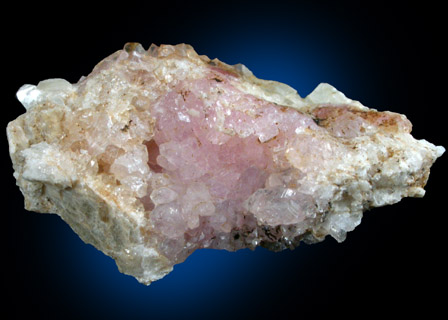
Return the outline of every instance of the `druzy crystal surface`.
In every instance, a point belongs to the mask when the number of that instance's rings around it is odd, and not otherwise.
[[[424,140],[416,140],[410,135],[411,123],[402,115],[390,112],[378,112],[348,98],[328,84],[320,84],[307,98],[301,98],[293,88],[277,82],[257,79],[244,65],[231,66],[199,55],[187,44],[153,46],[146,51],[139,44],[129,43],[125,47],[100,62],[88,76],[73,84],[61,79],[49,79],[35,85],[24,85],[16,95],[28,111],[8,125],[7,133],[17,182],[25,198],[25,206],[28,210],[59,214],[83,240],[115,259],[120,270],[146,284],[161,278],[172,270],[174,265],[183,261],[197,248],[211,248],[231,250],[261,246],[274,250],[293,248],[302,240],[312,243],[320,241],[329,235],[340,241],[361,222],[363,210],[395,203],[405,196],[422,197],[432,163],[445,151]]]

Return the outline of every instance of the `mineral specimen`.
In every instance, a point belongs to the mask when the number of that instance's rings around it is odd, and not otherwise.
[[[140,44],[130,43],[97,65],[90,75],[73,84],[61,79],[49,79],[35,85],[24,85],[16,95],[28,111],[9,124],[7,131],[15,178],[25,198],[25,209],[59,214],[80,237],[114,259],[120,270],[146,284],[161,278],[198,248],[213,248],[231,250],[261,246],[274,250],[293,248],[302,240],[311,243],[321,241],[329,234],[340,242],[361,222],[363,210],[397,202],[405,196],[422,197],[431,165],[445,150],[424,140],[416,140],[410,135],[411,123],[402,115],[390,112],[379,112],[347,98],[329,84],[320,84],[307,98],[301,98],[293,88],[277,82],[257,79],[243,64],[232,66],[198,55],[188,44],[152,46],[146,51]]]

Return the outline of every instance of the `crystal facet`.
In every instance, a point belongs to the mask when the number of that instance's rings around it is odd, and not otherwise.
[[[152,46],[146,52],[140,44],[131,43],[100,62],[89,75],[73,85],[62,79],[49,79],[35,85],[24,85],[16,95],[28,111],[7,125],[8,139],[17,182],[25,198],[25,209],[59,214],[83,240],[115,259],[120,270],[146,284],[161,278],[172,270],[174,265],[183,261],[196,249],[207,248],[234,250],[263,246],[273,250],[293,249],[300,241],[317,242],[330,235],[340,242],[361,222],[363,210],[394,203],[407,196],[422,197],[431,165],[445,150],[424,140],[416,140],[410,135],[411,123],[402,115],[390,112],[378,112],[350,99],[330,85],[322,83],[307,98],[301,98],[293,88],[277,82],[257,79],[244,65],[230,66],[218,60],[200,56],[188,44]]]

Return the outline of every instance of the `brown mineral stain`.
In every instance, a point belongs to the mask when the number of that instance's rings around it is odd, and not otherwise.
[[[212,78],[212,80],[215,80],[217,82],[221,82],[225,81],[220,78],[216,76],[217,77]]]
[[[318,107],[312,110],[312,114],[315,118],[314,120],[320,127],[329,127],[333,122],[338,121],[338,118],[343,115],[348,113],[353,116],[362,118],[365,121],[383,131],[392,132],[390,133],[400,132],[411,133],[412,125],[406,117],[397,113],[389,112],[390,111],[381,112],[374,110],[370,110],[366,111],[357,109],[353,107],[345,105],[324,105],[326,106]]]
[[[187,96],[191,93],[190,92],[189,90],[180,90],[180,92],[179,92],[181,95],[184,101],[186,101]]]
[[[145,141],[144,144],[146,145],[148,153],[148,165],[152,171],[158,173],[162,172],[162,168],[157,162],[157,158],[160,154],[158,144],[153,140],[149,141]]]

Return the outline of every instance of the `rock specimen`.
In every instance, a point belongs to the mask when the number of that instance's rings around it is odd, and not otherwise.
[[[445,150],[424,140],[416,140],[410,135],[411,123],[402,115],[390,112],[379,112],[347,98],[329,84],[321,84],[303,100],[292,87],[277,82],[257,79],[244,65],[231,66],[199,55],[188,44],[153,46],[146,51],[138,44],[130,43],[97,65],[90,75],[73,84],[61,79],[49,79],[35,85],[24,85],[16,95],[28,111],[7,125],[7,131],[15,178],[24,196],[26,210],[55,213],[61,216],[83,240],[115,259],[120,270],[146,284],[161,278],[198,248],[212,248],[234,250],[263,246],[273,250],[293,249],[302,240],[311,243],[321,241],[329,234],[339,242],[360,223],[364,210],[397,202],[405,196],[422,197],[431,165]]]

